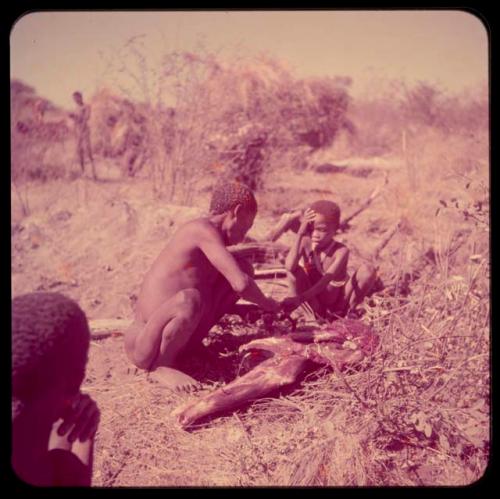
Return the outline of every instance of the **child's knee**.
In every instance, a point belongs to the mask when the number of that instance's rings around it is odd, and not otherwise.
[[[372,265],[367,263],[363,263],[360,267],[357,272],[358,282],[370,282],[375,280],[376,276],[376,268]]]

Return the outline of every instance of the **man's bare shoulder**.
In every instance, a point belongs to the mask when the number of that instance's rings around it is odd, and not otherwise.
[[[175,235],[178,238],[184,238],[186,237],[193,238],[193,241],[198,242],[200,239],[211,238],[215,239],[218,238],[218,233],[216,229],[210,222],[208,218],[204,217],[200,217],[189,221],[180,226],[178,230]]]
[[[207,217],[198,217],[198,218],[185,222],[178,230],[195,231],[211,232],[215,231],[214,225],[212,225]]]
[[[324,262],[326,266],[330,265],[335,259],[340,257],[344,254],[349,255],[349,249],[345,244],[335,240],[335,244],[332,245],[331,248],[326,251]]]

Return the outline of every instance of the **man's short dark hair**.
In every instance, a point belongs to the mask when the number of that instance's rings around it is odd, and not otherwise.
[[[253,214],[257,213],[257,203],[253,193],[249,187],[239,182],[232,181],[230,182],[222,182],[222,181],[215,185],[212,195],[210,206],[210,212],[215,215],[224,213],[232,209],[239,204],[247,211]]]

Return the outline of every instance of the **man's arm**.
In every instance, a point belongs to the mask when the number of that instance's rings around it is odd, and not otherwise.
[[[204,226],[200,232],[199,247],[212,264],[227,280],[235,292],[247,301],[254,303],[264,309],[270,311],[277,311],[279,307],[278,302],[265,296],[252,278],[242,271],[233,255],[228,251],[219,233],[212,226]]]

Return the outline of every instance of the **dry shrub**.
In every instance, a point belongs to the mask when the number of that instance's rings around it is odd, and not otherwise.
[[[248,181],[256,189],[261,187],[265,169],[290,166],[290,160],[303,167],[304,147],[313,150],[331,145],[340,130],[353,128],[346,117],[349,101],[348,90],[350,79],[335,78],[297,79],[285,67],[275,60],[263,55],[253,59],[223,60],[199,46],[196,52],[164,51],[159,72],[154,71],[148,66],[142,37],[136,37],[129,41],[110,63],[109,73],[129,75],[130,86],[116,85],[130,100],[133,88],[143,96],[149,140],[148,170],[158,193],[182,203],[189,204],[198,184],[210,177],[222,174]],[[173,115],[169,126],[165,127],[166,115]],[[171,107],[169,112],[166,106],[167,101]]]
[[[35,89],[14,78],[11,82],[11,121],[10,134],[11,156],[11,181],[15,198],[19,204],[23,216],[29,215],[31,211],[29,198],[30,184],[44,182],[51,180],[68,178],[71,170],[68,160],[68,148],[71,141],[71,128],[65,113],[47,100],[37,95]]]
[[[124,176],[135,176],[143,167],[149,158],[149,137],[146,117],[148,113],[148,109],[125,98],[118,97],[108,90],[103,88],[97,91],[92,97],[90,102],[92,110],[90,121],[91,139],[94,154],[106,158],[113,158],[115,162],[120,168]]]
[[[398,80],[377,81],[371,89],[354,100],[347,115],[356,126],[356,134],[354,140],[350,141],[352,153],[364,155],[405,154],[405,134],[417,136],[428,133],[439,133],[443,136],[456,135],[462,137],[466,137],[484,134],[488,126],[488,93],[485,85],[455,94],[449,93],[430,83],[421,81],[411,85]]]
[[[71,138],[70,125],[64,112],[49,101],[37,95],[35,89],[26,85],[18,80],[11,80],[11,179],[17,183],[38,180],[43,182],[49,179],[65,178],[69,170],[65,163],[66,147]]]

